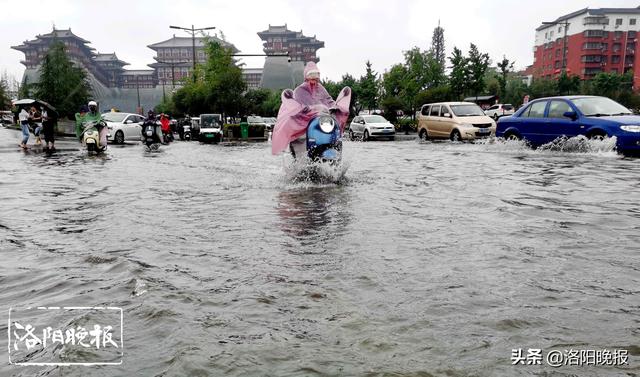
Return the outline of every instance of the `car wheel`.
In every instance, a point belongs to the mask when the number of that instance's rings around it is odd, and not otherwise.
[[[521,140],[521,138],[518,134],[511,132],[510,132],[506,134],[504,138],[509,141],[517,141]]]
[[[428,134],[426,130],[427,129],[422,128],[419,133],[419,139],[422,141],[426,141],[428,138]]]
[[[122,131],[117,131],[114,137],[114,143],[117,144],[123,144],[124,142],[124,135]]]
[[[608,136],[607,134],[601,131],[596,131],[588,135],[588,138],[591,140],[602,140]]]
[[[451,141],[457,142],[461,142],[462,140],[462,138],[460,132],[457,130],[453,130],[450,136]]]
[[[370,140],[370,138],[368,130],[365,130],[363,134],[363,141],[365,141],[365,142]]]

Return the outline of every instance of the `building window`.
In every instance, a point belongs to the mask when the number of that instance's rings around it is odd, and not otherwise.
[[[613,55],[611,58],[611,62],[612,64],[616,64],[620,63],[620,56],[618,55]]]
[[[622,25],[623,21],[623,19],[622,18],[618,18],[617,20],[616,18],[616,22],[615,25],[618,26]]]
[[[619,52],[621,49],[621,44],[619,43],[614,43],[612,46],[612,52]]]
[[[596,38],[604,37],[608,37],[608,32],[603,30],[585,30],[584,32],[584,36],[588,38],[591,37],[591,38],[595,37]]]
[[[619,39],[622,37],[622,31],[615,31],[614,34],[614,39],[618,40]]]
[[[562,27],[559,27],[558,29],[558,33],[561,33],[562,31]]]
[[[600,63],[602,60],[602,56],[600,55],[586,55],[581,57],[583,58],[581,59],[583,63]]]
[[[602,43],[592,42],[588,42],[583,44],[583,50],[596,49],[600,50],[601,49],[603,48],[603,44]]]
[[[628,34],[628,38],[636,38],[637,32],[635,31],[629,31]]]
[[[636,20],[637,19],[633,18],[629,20],[629,25],[636,25]]]
[[[561,63],[560,61],[556,61],[554,64],[556,69],[560,68],[561,67]]]

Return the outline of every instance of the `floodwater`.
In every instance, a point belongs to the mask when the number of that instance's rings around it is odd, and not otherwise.
[[[144,153],[141,145],[111,146],[106,157],[88,157],[73,146],[50,156],[17,150],[18,132],[0,129],[0,327],[0,376],[592,376],[640,376],[640,160],[621,157],[603,142],[593,148],[531,150],[517,143],[345,142],[346,173],[338,183],[316,183],[292,179],[288,158],[270,155],[267,143],[224,146],[179,141],[153,154]],[[115,366],[22,366],[9,364],[6,313],[12,308],[31,306],[112,306],[124,309],[123,364]],[[629,364],[613,366],[512,365],[512,350],[627,350]],[[90,354],[68,352],[65,361],[81,361]],[[44,355],[59,361],[62,347]],[[27,362],[43,356],[34,352],[19,361]]]

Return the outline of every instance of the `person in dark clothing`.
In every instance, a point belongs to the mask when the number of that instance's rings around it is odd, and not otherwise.
[[[53,113],[49,114],[49,112],[43,107],[41,113],[43,125],[43,131],[45,143],[46,148],[50,150],[55,150],[54,144],[55,138],[54,133],[55,135],[55,117]]]

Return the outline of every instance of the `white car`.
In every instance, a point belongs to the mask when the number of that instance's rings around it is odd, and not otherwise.
[[[357,115],[352,121],[349,128],[349,134],[351,141],[360,136],[364,142],[374,138],[386,138],[393,141],[395,137],[395,126],[392,124],[383,117],[379,115]]]
[[[108,141],[112,142],[115,144],[121,144],[127,141],[133,141],[140,142],[142,126],[145,118],[137,114],[116,112],[109,112],[102,114],[102,119],[106,122],[108,130]]]
[[[488,109],[483,112],[490,117],[497,121],[499,117],[513,115],[516,109],[510,104],[495,104]]]

